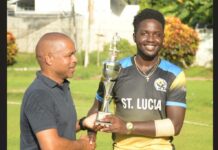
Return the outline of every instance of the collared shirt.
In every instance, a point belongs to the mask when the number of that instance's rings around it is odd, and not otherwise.
[[[20,148],[23,150],[35,150],[40,149],[39,144],[36,138],[35,134],[40,131],[53,128],[57,129],[59,136],[69,139],[74,140],[76,139],[76,125],[77,117],[75,107],[73,100],[71,96],[69,85],[69,81],[65,80],[62,85],[58,85],[56,82],[41,74],[41,72],[39,71],[35,80],[31,84],[26,91],[24,95],[21,109],[20,124],[21,133],[20,138]]]

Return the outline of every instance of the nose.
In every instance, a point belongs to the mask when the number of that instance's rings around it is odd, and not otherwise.
[[[149,34],[147,38],[147,41],[152,42],[154,41],[154,35],[150,34]]]
[[[72,55],[71,59],[72,57],[72,62],[77,63],[78,60],[76,56],[75,55]]]

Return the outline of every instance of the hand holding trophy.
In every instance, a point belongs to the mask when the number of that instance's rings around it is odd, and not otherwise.
[[[117,53],[120,51],[118,50],[117,49],[117,43],[119,40],[120,39],[117,33],[113,36],[112,42],[110,44],[110,57],[108,60],[104,61],[103,67],[103,71],[102,75],[104,87],[104,95],[102,104],[100,110],[97,115],[96,124],[96,125],[100,125],[104,126],[105,125],[107,126],[111,124],[110,122],[104,122],[100,121],[107,115],[109,115],[112,113],[110,112],[109,111],[109,105],[112,99],[111,93],[114,85],[119,74],[121,67],[119,63],[119,62],[116,61]]]

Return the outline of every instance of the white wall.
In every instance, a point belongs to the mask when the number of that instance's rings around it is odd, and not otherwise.
[[[90,44],[88,43],[89,39],[88,28],[88,0],[75,0],[76,22],[75,21],[76,27],[74,27],[73,18],[69,16],[62,20],[60,24],[58,20],[65,16],[55,17],[50,22],[48,17],[43,17],[40,19],[33,19],[14,17],[9,17],[8,24],[8,29],[14,33],[17,38],[17,43],[19,47],[20,51],[27,51],[29,52],[34,51],[35,40],[37,40],[41,34],[50,31],[58,31],[74,35],[74,31],[78,32],[77,33],[77,43],[78,51],[85,50],[90,46],[90,51],[97,50],[102,50],[105,43],[109,43],[112,39],[113,35],[117,32],[121,38],[127,39],[130,43],[134,44],[132,36],[133,32],[133,27],[132,23],[134,17],[137,13],[139,6],[130,5],[126,5],[122,12],[119,16],[113,14],[110,8],[110,0],[94,0],[94,18],[93,23],[91,27],[90,38]],[[45,6],[50,7],[49,11],[53,10],[62,10],[57,8],[57,2],[66,2],[62,4],[64,5],[71,1],[67,0],[56,0],[56,3],[51,6],[47,3],[55,0],[45,0],[47,1],[40,0],[36,0],[37,4],[41,4]],[[46,22],[44,26],[36,25],[42,21]],[[44,8],[37,9],[37,11],[48,11],[44,6]],[[33,29],[29,27],[35,25]],[[35,17],[29,16],[31,18]]]
[[[40,13],[45,13],[50,12],[48,13],[57,12],[70,12],[72,8],[71,7],[72,5],[71,4],[72,0],[35,0],[35,12]]]
[[[213,29],[197,29],[197,31],[199,34],[200,40],[199,47],[197,51],[195,61],[193,65],[201,66],[206,67],[211,67],[211,66],[213,62]]]
[[[110,0],[93,0],[94,8],[93,6],[94,10],[94,14],[96,15],[101,14],[109,14],[111,13],[110,6]],[[81,15],[85,17],[88,17],[89,13],[88,15],[89,11],[88,13],[88,0],[74,0],[75,7],[75,11],[76,13]]]
[[[104,44],[110,42],[114,34],[117,32],[121,38],[127,39],[131,44],[134,44],[133,37],[133,26],[132,24],[134,16],[136,15],[139,9],[139,6],[135,5],[126,5],[126,6],[120,16],[118,16],[106,10],[106,11],[99,9],[97,9],[99,10],[94,12],[94,18],[93,23],[91,27],[91,32],[90,45],[91,51],[99,49],[102,50]],[[81,47],[82,49],[86,49],[87,47],[88,25],[88,16],[84,16],[84,20],[82,28],[83,32],[83,36],[82,37],[84,42],[82,42],[82,46]]]

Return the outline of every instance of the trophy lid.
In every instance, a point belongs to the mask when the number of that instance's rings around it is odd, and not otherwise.
[[[117,44],[120,40],[120,37],[117,32],[116,32],[112,38],[112,40],[110,44],[110,50],[109,48],[111,61],[115,61],[117,56],[117,54],[119,51],[117,48]]]

